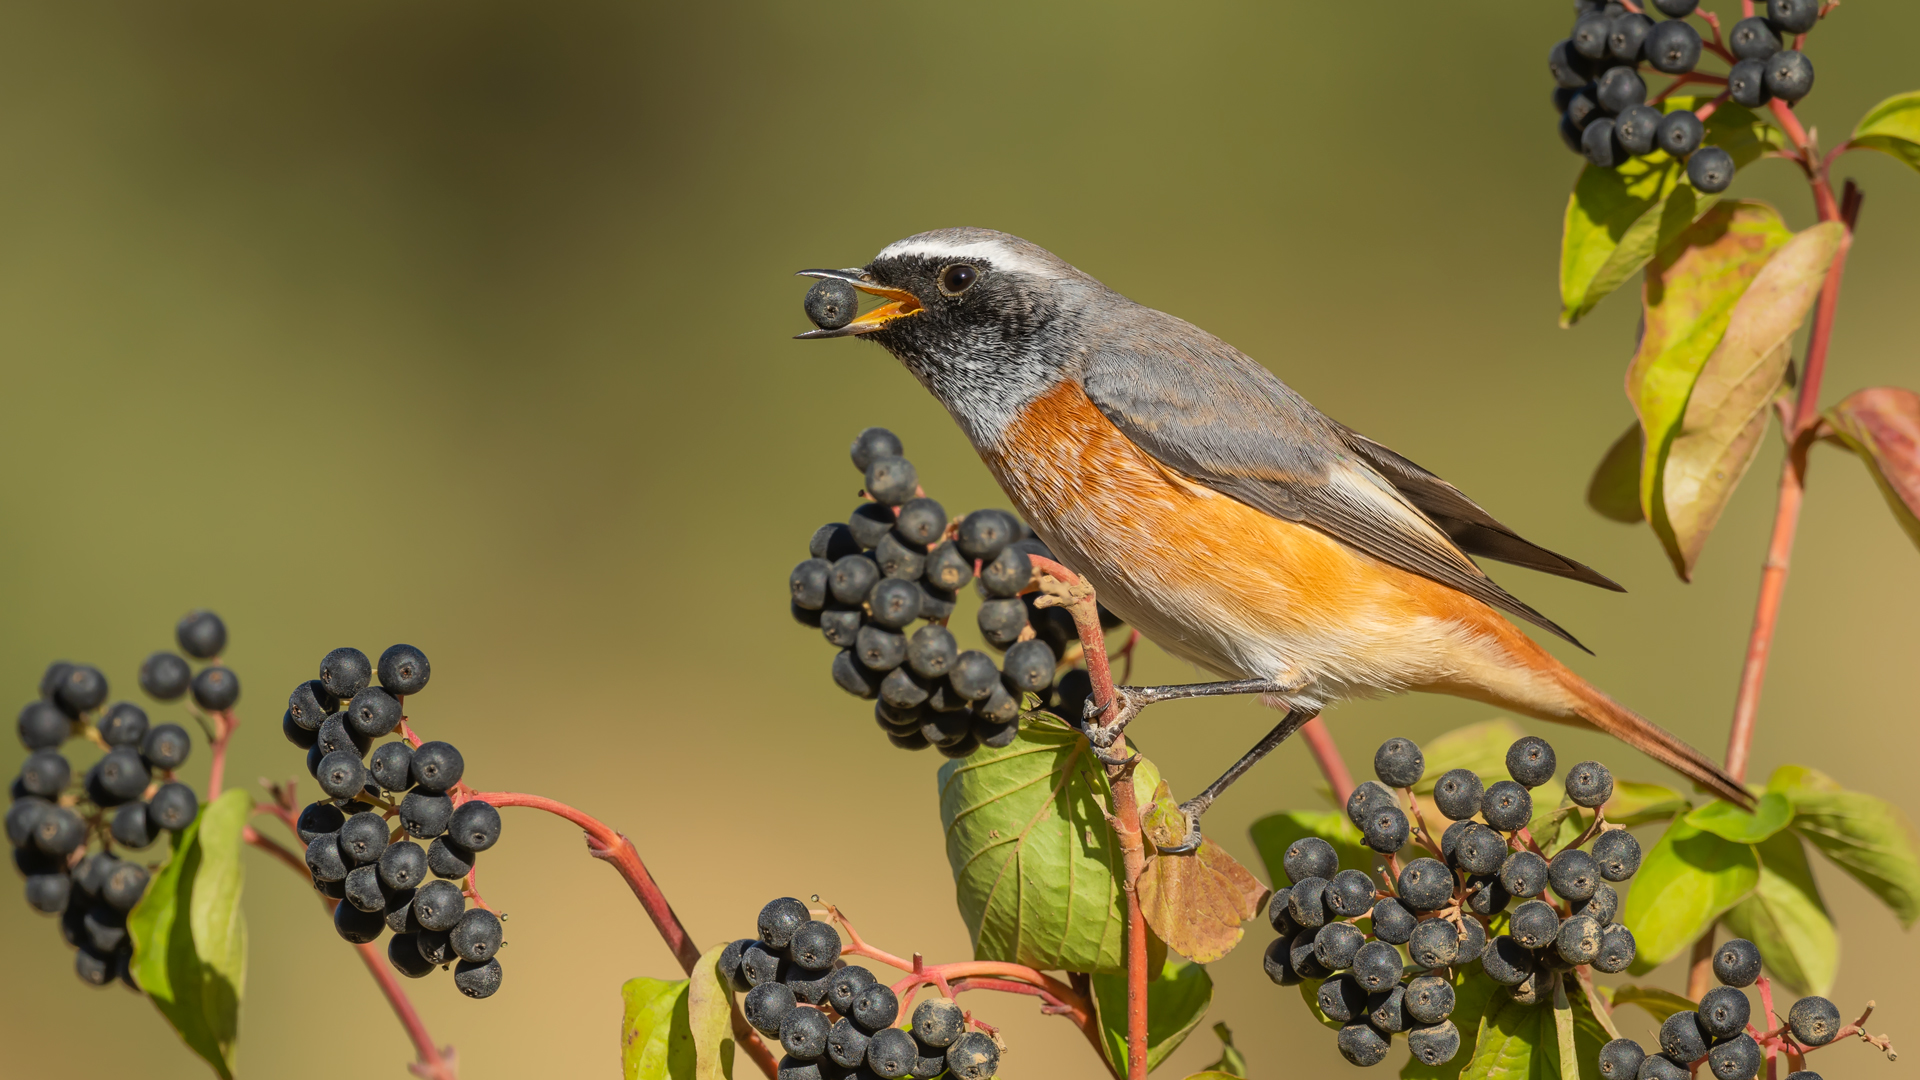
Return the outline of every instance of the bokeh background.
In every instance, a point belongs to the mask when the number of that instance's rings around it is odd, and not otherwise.
[[[257,5],[193,1],[10,6],[0,18],[0,685],[22,702],[54,657],[100,663],[121,692],[190,606],[222,612],[245,690],[232,782],[304,773],[276,728],[283,696],[333,646],[415,642],[432,656],[435,681],[409,708],[427,733],[459,743],[477,783],[563,797],[629,832],[702,943],[742,934],[766,897],[818,894],[843,905],[877,943],[943,960],[966,955],[935,813],[935,755],[895,752],[826,674],[831,650],[787,618],[782,583],[814,527],[851,511],[860,485],[844,450],[863,425],[893,426],[936,494],[955,510],[1005,503],[947,416],[878,348],[855,342],[800,343],[800,267],[859,264],[892,239],[935,226],[982,224],[1030,236],[1138,300],[1182,315],[1239,345],[1333,415],[1450,477],[1521,531],[1618,577],[1624,597],[1510,569],[1496,574],[1597,649],[1577,669],[1705,748],[1722,746],[1769,517],[1779,450],[1770,444],[1709,545],[1696,584],[1678,584],[1648,532],[1601,521],[1581,501],[1591,467],[1632,416],[1620,388],[1637,318],[1632,295],[1616,296],[1574,332],[1555,328],[1557,236],[1576,161],[1556,139],[1543,56],[1568,21],[1564,4],[1088,4],[848,5],[432,2]],[[1801,761],[1912,809],[1919,561],[1857,462],[1820,450],[1754,755],[1754,776]],[[409,987],[468,1078],[614,1074],[622,979],[678,972],[616,876],[584,856],[576,829],[518,810],[486,863],[488,899],[511,913],[502,993],[470,1003],[442,976]],[[333,1077],[349,1045],[366,1075],[402,1077],[408,1044],[302,879],[249,854],[251,965],[239,1061],[246,1076]],[[141,998],[79,984],[53,924],[10,897],[0,915],[0,1039],[8,1075],[198,1077],[204,1072]],[[1912,326],[1920,179],[1889,158],[1854,154],[1843,166],[1869,193],[1834,346],[1828,393],[1916,378]],[[1850,3],[1812,39],[1820,83],[1803,110],[1832,144],[1880,97],[1912,87],[1920,8]],[[1217,965],[1214,1018],[1231,1023],[1258,1076],[1340,1074],[1332,1039],[1258,970],[1265,928],[1250,924],[1248,945]],[[1875,997],[1897,1043],[1917,1035],[1916,941],[1857,885],[1815,860],[1844,939],[1842,1009]],[[1203,700],[1156,709],[1138,735],[1181,791],[1197,790],[1271,722],[1253,702]],[[1010,1034],[1009,1077],[1098,1076],[1076,1033],[1019,998],[971,1003]],[[1345,705],[1330,720],[1356,763],[1389,734],[1423,738],[1490,714],[1473,703],[1420,697]],[[1209,833],[1251,861],[1245,826],[1262,812],[1317,804],[1311,762],[1292,747],[1235,789],[1208,818]],[[1774,199],[1797,227],[1811,216],[1793,167],[1769,161],[1742,174],[1732,193]],[[1602,754],[1626,774],[1672,780],[1597,737],[1554,730],[1564,761]],[[1828,1052],[1828,1075],[1892,1070],[1858,1045]],[[1217,1052],[1203,1029],[1163,1070],[1181,1077]],[[1192,672],[1148,648],[1141,678],[1180,681]]]

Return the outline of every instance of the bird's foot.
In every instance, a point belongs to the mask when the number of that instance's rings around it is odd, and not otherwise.
[[[1157,851],[1163,855],[1173,855],[1188,854],[1197,850],[1203,841],[1203,835],[1200,822],[1201,816],[1210,805],[1211,800],[1194,799],[1179,805],[1179,809],[1187,826],[1185,834],[1179,843],[1170,846],[1156,844]]]
[[[1113,698],[1107,702],[1097,704],[1090,698],[1085,705],[1081,729],[1087,738],[1096,759],[1109,766],[1126,765],[1138,759],[1138,755],[1130,752],[1115,754],[1110,751],[1127,726],[1145,705],[1135,693],[1126,687],[1115,687]]]

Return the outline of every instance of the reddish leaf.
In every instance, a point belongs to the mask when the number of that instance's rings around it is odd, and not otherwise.
[[[1857,391],[1826,412],[1826,420],[1836,436],[1866,462],[1900,525],[1916,545],[1920,545],[1920,394],[1902,388],[1880,387]]]
[[[1140,906],[1150,928],[1173,950],[1201,964],[1217,961],[1233,949],[1243,937],[1242,924],[1261,913],[1268,889],[1243,866],[1210,839],[1204,839],[1196,852],[1182,855],[1150,854],[1139,882]],[[1150,846],[1178,844],[1185,834],[1185,821],[1163,780],[1142,813],[1143,832]]]

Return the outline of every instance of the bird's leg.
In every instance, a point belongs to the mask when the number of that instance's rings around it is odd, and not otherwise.
[[[1179,845],[1158,847],[1161,854],[1183,854],[1196,850],[1202,839],[1200,819],[1222,793],[1259,761],[1299,729],[1318,715],[1318,710],[1293,709],[1278,724],[1216,780],[1196,797],[1181,804],[1180,809],[1187,823],[1187,831]]]
[[[1296,693],[1302,688],[1298,682],[1266,679],[1238,680],[1145,687],[1115,686],[1113,700],[1099,705],[1089,698],[1084,710],[1084,731],[1097,752],[1108,749],[1136,716],[1147,706],[1165,701],[1186,698],[1247,694]]]

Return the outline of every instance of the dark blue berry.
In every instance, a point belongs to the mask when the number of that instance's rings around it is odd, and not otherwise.
[[[227,642],[227,631],[222,620],[211,611],[200,609],[190,612],[181,618],[176,626],[176,640],[182,650],[190,656],[200,659],[210,659],[221,655]]]
[[[230,669],[222,666],[208,666],[197,673],[191,683],[191,691],[196,704],[209,712],[220,712],[232,707],[237,700],[240,692],[239,680]]]
[[[850,445],[850,456],[854,467],[864,473],[874,460],[885,457],[897,457],[903,455],[905,449],[900,439],[888,429],[877,427],[870,427],[863,430]]]
[[[410,775],[418,789],[431,793],[445,792],[459,782],[464,773],[464,760],[459,751],[450,744],[442,741],[430,741],[415,747],[410,762]]]
[[[372,665],[364,653],[350,646],[332,650],[322,660],[319,671],[319,680],[326,691],[338,700],[349,700],[372,681]]]
[[[1715,976],[1724,985],[1742,988],[1752,985],[1761,974],[1762,960],[1759,950],[1752,941],[1745,939],[1732,939],[1719,945],[1715,952],[1712,964]]]
[[[152,654],[143,662],[138,675],[138,681],[143,690],[157,700],[168,701],[176,700],[186,692],[190,684],[191,670],[186,660],[174,653],[161,651]]]

